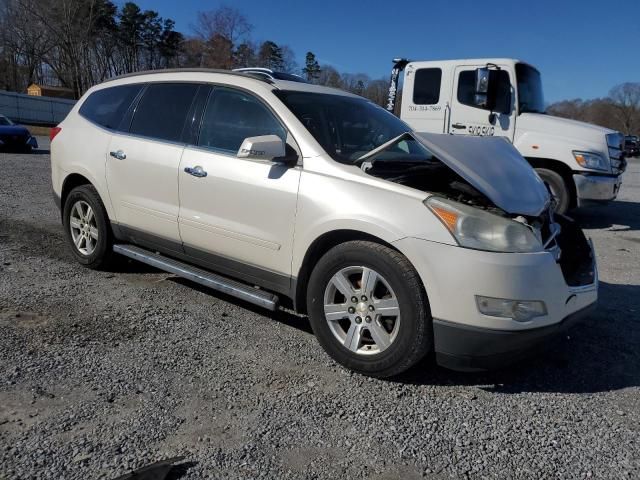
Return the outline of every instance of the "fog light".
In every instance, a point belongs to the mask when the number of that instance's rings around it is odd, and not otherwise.
[[[544,302],[540,301],[514,300],[488,297],[480,296],[476,296],[476,301],[478,309],[484,315],[499,317],[508,318],[521,322],[525,322],[539,316],[543,316],[547,314],[547,310]]]

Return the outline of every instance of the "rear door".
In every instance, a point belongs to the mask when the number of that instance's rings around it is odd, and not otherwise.
[[[268,161],[237,158],[237,151],[245,138],[273,134],[287,140],[287,130],[274,112],[259,98],[248,92],[226,87],[215,87],[207,102],[197,143],[186,148],[182,157],[179,176],[180,206],[179,224],[185,252],[211,268],[280,291],[286,291],[289,287],[291,268],[291,257],[300,167],[289,167]],[[197,167],[198,176],[192,174]]]
[[[107,183],[118,223],[130,239],[139,243],[154,243],[167,247],[175,247],[180,241],[178,222],[179,201],[178,194],[178,170],[184,146],[182,137],[186,119],[199,85],[190,83],[152,83],[147,86],[136,106],[126,132],[114,133],[107,154]]]
[[[493,112],[474,104],[475,88],[475,70],[487,65],[468,65],[456,67],[455,71],[449,128],[449,133],[459,135],[492,136],[504,136],[513,141],[515,126],[515,79],[512,72],[504,66],[496,73],[497,85],[497,104]]]

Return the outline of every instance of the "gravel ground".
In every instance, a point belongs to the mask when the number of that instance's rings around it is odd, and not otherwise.
[[[585,210],[577,215],[596,244],[601,280],[601,302],[598,312],[547,354],[505,371],[481,374],[460,374],[437,368],[426,362],[394,381],[375,380],[349,373],[332,362],[313,339],[307,319],[284,312],[272,314],[210,292],[175,277],[131,262],[114,272],[93,272],[74,262],[63,241],[59,217],[51,196],[48,150],[29,155],[0,153],[0,478],[112,478],[159,459],[184,455],[184,463],[172,473],[175,478],[357,478],[388,479],[489,477],[494,478],[640,478],[640,317],[640,162],[632,159],[618,202]]]

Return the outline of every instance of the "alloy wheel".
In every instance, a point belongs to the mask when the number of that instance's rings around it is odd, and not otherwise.
[[[99,234],[94,213],[90,205],[85,201],[79,199],[72,207],[70,213],[69,225],[72,239],[76,249],[83,255],[88,256],[92,254],[96,248],[98,242]]]
[[[400,307],[394,291],[384,277],[373,269],[362,266],[351,266],[342,269],[333,275],[325,288],[324,301],[324,314],[333,335],[343,346],[352,352],[361,355],[368,355],[381,353],[389,347],[397,337],[400,325]]]

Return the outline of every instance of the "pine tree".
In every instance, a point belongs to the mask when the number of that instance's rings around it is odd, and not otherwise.
[[[305,66],[303,69],[303,73],[305,74],[308,81],[311,82],[319,78],[321,71],[319,64],[314,54],[310,51],[306,53]]]
[[[275,71],[282,71],[284,66],[282,50],[277,44],[271,41],[265,41],[260,47],[258,56],[261,67],[265,67]]]

